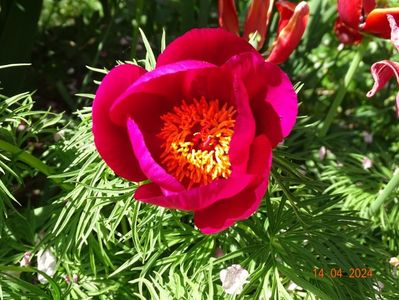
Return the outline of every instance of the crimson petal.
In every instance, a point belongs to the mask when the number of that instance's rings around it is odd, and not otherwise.
[[[221,65],[234,55],[245,52],[252,52],[257,53],[255,49],[244,39],[237,36],[223,29],[194,29],[176,39],[167,46],[163,53],[160,54],[157,61],[157,67],[168,64],[184,60],[197,60],[212,63],[210,64]]]
[[[121,126],[125,125],[128,118],[132,116],[134,118],[146,117],[150,114],[144,110],[147,108],[150,109],[151,107],[155,110],[160,111],[151,115],[157,118],[162,114],[167,112],[175,105],[179,103],[188,96],[186,91],[188,83],[190,85],[190,78],[198,76],[198,73],[206,71],[203,70],[217,67],[206,62],[196,61],[182,61],[160,67],[152,71],[147,73],[132,85],[116,100],[111,108],[110,114],[113,121]],[[146,101],[143,101],[142,95],[149,95],[147,101],[152,101],[153,105],[147,105]],[[154,97],[150,99],[151,94]],[[149,125],[150,121],[145,123]]]
[[[238,221],[246,219],[254,213],[258,208],[267,188],[272,159],[272,152],[271,146],[266,137],[261,135],[254,139],[251,149],[251,158],[248,164],[248,173],[257,174],[256,180],[246,189],[233,197],[224,199],[202,210],[195,211],[194,221],[197,227],[205,234],[212,234],[217,233],[229,227]]]
[[[232,176],[233,175],[227,179],[218,179],[205,186],[198,186],[182,192],[174,193],[170,193],[165,196],[153,193],[155,190],[154,186],[150,188],[152,193],[141,193],[135,194],[135,199],[147,203],[157,205],[168,208],[173,208],[181,210],[192,211],[200,210],[217,202],[221,199],[233,197],[246,189],[251,182],[257,177],[253,175]]]
[[[367,16],[375,7],[376,9],[376,1],[374,0],[363,0],[363,8],[364,14]]]
[[[374,80],[374,84],[371,90],[367,93],[367,97],[371,97],[375,95],[386,83],[392,76],[395,76],[399,87],[399,63],[394,62],[385,60],[375,63],[371,67],[371,73]],[[396,103],[397,115],[399,118],[399,92],[396,98]]]
[[[298,111],[298,107],[297,96],[287,75],[276,65],[265,61],[258,55],[251,53],[245,53],[231,58],[223,67],[231,71],[242,79],[246,88],[256,123],[257,134],[265,134],[268,138],[274,148],[284,137],[288,136],[295,124]]]
[[[362,14],[363,2],[365,0],[338,0],[337,6],[339,18],[340,20],[350,27],[357,30],[359,26],[360,22],[360,18]]]
[[[126,89],[147,71],[137,66],[129,64],[114,67],[104,78],[97,91],[93,104],[93,110],[92,114],[93,122],[92,129],[94,137],[94,141],[97,149],[100,155],[110,168],[118,175],[128,180],[135,181],[141,181],[146,179],[140,168],[137,160],[131,148],[126,128],[118,126],[111,121],[109,114],[109,110],[115,101]]]
[[[359,31],[359,30],[351,28],[351,27],[345,24],[341,19],[337,18],[334,26],[334,30],[337,37],[340,42],[347,45],[355,44],[359,44],[362,40],[362,36]]]

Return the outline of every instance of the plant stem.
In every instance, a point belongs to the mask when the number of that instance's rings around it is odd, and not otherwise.
[[[381,193],[380,193],[375,201],[371,204],[370,208],[370,212],[372,215],[376,215],[382,205],[390,199],[394,199],[389,197],[394,190],[398,187],[399,183],[399,168],[396,168],[394,172],[392,177]]]
[[[320,137],[324,137],[327,133],[334,119],[343,100],[346,94],[349,85],[362,59],[366,47],[363,42],[363,44],[359,45],[356,53],[344,78],[344,82],[339,84],[338,91],[334,100],[334,101],[329,110],[326,117],[320,132],[319,135]]]

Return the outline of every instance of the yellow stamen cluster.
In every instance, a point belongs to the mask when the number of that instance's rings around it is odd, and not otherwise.
[[[217,178],[228,178],[231,173],[231,167],[228,154],[232,135],[235,123],[234,115],[235,111],[234,106],[228,106],[226,102],[222,107],[219,107],[219,100],[206,101],[203,96],[200,100],[194,99],[192,103],[188,105],[184,100],[179,107],[174,107],[172,112],[167,113],[160,118],[165,122],[158,136],[165,141],[162,145],[163,152],[161,156],[162,163],[171,174],[181,182],[189,187],[199,184],[207,185]]]

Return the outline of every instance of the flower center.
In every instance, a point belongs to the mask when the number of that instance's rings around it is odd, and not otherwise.
[[[235,122],[234,115],[236,111],[233,106],[228,106],[226,102],[222,107],[219,107],[219,100],[206,101],[202,96],[200,100],[194,99],[193,103],[188,104],[184,101],[179,107],[174,107],[173,112],[169,112],[161,116],[164,123],[158,136],[163,139],[161,159],[167,170],[170,173],[181,182],[188,185],[189,188],[196,184],[208,184],[217,178],[228,178],[231,173],[231,167],[228,154],[229,150]]]

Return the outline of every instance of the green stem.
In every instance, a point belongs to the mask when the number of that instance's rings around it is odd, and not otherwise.
[[[363,44],[358,46],[357,51],[344,78],[344,82],[339,84],[338,93],[337,93],[333,103],[330,108],[324,122],[319,135],[320,137],[324,137],[327,133],[334,119],[343,100],[346,94],[349,85],[362,59],[366,47],[364,42]]]
[[[12,154],[19,160],[23,162],[42,173],[47,176],[54,175],[54,170],[50,167],[34,156],[18,147],[11,144],[5,141],[0,140],[0,150],[3,150]],[[69,185],[62,183],[60,179],[55,178],[51,179],[57,184],[64,189],[69,189],[70,187]]]
[[[372,203],[370,207],[370,212],[372,215],[376,215],[382,205],[389,200],[390,200],[394,199],[389,197],[396,188],[398,187],[399,183],[399,168],[396,168],[394,172],[392,177],[381,193],[378,195],[377,199],[373,202]]]

